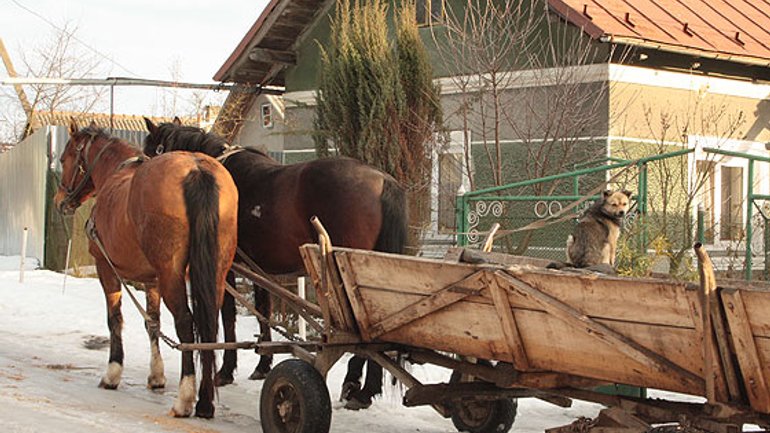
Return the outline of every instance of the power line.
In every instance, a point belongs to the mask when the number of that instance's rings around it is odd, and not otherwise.
[[[115,65],[132,75],[137,76],[138,74],[130,70],[110,57],[102,53],[97,49],[75,36],[74,33],[68,31],[60,27],[42,15],[24,5],[17,0],[9,0],[18,7],[40,19],[55,29],[65,34],[70,37],[102,58]]]

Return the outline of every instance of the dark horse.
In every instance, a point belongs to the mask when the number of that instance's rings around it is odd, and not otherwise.
[[[182,343],[217,342],[217,314],[222,305],[226,273],[232,264],[237,242],[237,189],[227,171],[215,160],[205,155],[181,152],[143,162],[139,150],[124,141],[110,137],[92,125],[79,131],[73,121],[70,127],[70,138],[61,156],[62,177],[55,199],[56,206],[63,213],[71,213],[92,195],[97,198],[89,221],[93,228],[88,251],[94,256],[99,277],[106,298],[110,336],[110,352],[108,368],[100,383],[102,388],[115,389],[120,383],[123,366],[121,295],[121,279],[146,283],[147,325],[152,354],[148,388],[163,388],[166,381],[158,343],[160,306],[161,299],[174,317],[177,336]],[[195,368],[192,351],[182,352],[179,392],[171,411],[174,416],[183,417],[191,415],[195,396]],[[206,418],[213,417],[215,358],[213,351],[202,351],[201,355],[202,375],[195,415]],[[185,279],[189,267],[192,313],[189,309]]]
[[[334,245],[402,254],[406,239],[407,221],[404,191],[392,177],[351,158],[331,158],[284,166],[258,150],[249,148],[226,157],[222,163],[232,175],[240,195],[238,218],[238,246],[269,274],[305,272],[298,248],[305,243],[315,242],[317,237],[309,219],[317,215],[328,231]],[[149,156],[174,150],[195,151],[218,157],[231,148],[222,137],[196,128],[167,123],[157,126],[145,118],[150,133],[145,142],[144,152]],[[359,390],[363,359],[355,357],[350,363],[345,389],[352,392],[351,396],[370,404],[372,396],[381,392],[382,369],[373,362],[369,363],[366,385]],[[226,299],[222,314],[226,340],[234,339],[235,309]],[[230,383],[237,356],[233,352],[225,354],[219,376],[220,383]],[[272,357],[264,355],[250,378],[262,378],[269,371]],[[255,286],[255,298],[260,298],[258,307],[269,317],[269,296],[257,296]],[[270,330],[260,325],[262,341],[270,340]]]

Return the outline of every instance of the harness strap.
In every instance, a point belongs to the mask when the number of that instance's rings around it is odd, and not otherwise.
[[[242,152],[246,150],[247,149],[241,146],[228,146],[225,151],[219,156],[215,158],[221,163],[224,164],[227,159],[231,156],[238,153]]]

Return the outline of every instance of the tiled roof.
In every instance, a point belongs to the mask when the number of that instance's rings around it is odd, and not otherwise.
[[[606,41],[630,45],[640,45],[668,51],[680,51],[695,55],[758,65],[770,65],[770,1],[766,0],[548,0],[551,9],[573,24],[581,28],[592,37]]]

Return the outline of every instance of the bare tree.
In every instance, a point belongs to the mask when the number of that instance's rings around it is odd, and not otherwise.
[[[619,260],[619,270],[626,273],[650,271],[638,263],[639,255],[644,256],[650,247],[659,255],[665,256],[669,262],[669,273],[674,276],[686,278],[695,271],[687,256],[696,234],[693,210],[699,203],[706,208],[705,228],[707,243],[713,240],[718,224],[713,215],[715,201],[714,168],[723,158],[721,154],[700,152],[653,162],[646,165],[648,188],[652,193],[647,198],[647,207],[638,227],[631,231],[624,241],[629,244],[627,257]],[[642,104],[642,119],[628,119],[636,130],[633,135],[651,137],[644,143],[634,142],[622,143],[617,150],[619,156],[631,160],[644,156],[663,154],[681,149],[711,147],[722,148],[728,140],[740,139],[741,129],[747,121],[743,111],[731,110],[725,102],[716,97],[708,98],[701,92],[692,93],[690,100],[679,109],[668,106]],[[723,233],[737,241],[743,240],[743,232],[740,226],[721,227]],[[741,206],[746,197],[737,196],[728,198],[733,208]],[[707,146],[693,141],[694,137],[707,137],[711,140]],[[647,245],[638,245],[638,235],[643,231]],[[632,179],[626,179],[626,184],[632,183]],[[648,266],[653,263],[647,259]]]
[[[105,73],[105,68],[96,55],[85,52],[77,47],[75,43],[76,26],[68,23],[59,31],[54,32],[42,45],[29,51],[21,50],[19,72],[20,76],[58,78],[88,78]],[[108,89],[101,87],[93,87],[39,84],[24,85],[30,103],[32,116],[39,112],[69,111],[81,113],[90,112],[100,107],[103,102],[102,97]],[[7,108],[0,112],[1,121],[9,125],[15,142],[28,133],[25,129],[31,119],[27,119],[16,94],[3,90],[2,97],[8,101]]]
[[[431,29],[445,72],[456,90],[445,116],[449,123],[464,130],[464,165],[471,189],[502,185],[518,180],[533,179],[574,169],[576,163],[591,161],[606,155],[606,144],[593,138],[605,135],[609,113],[609,97],[610,85],[607,80],[592,75],[599,69],[590,66],[608,62],[613,53],[610,45],[598,45],[585,36],[581,30],[568,25],[550,13],[545,0],[468,0],[458,3],[447,2],[444,17]],[[563,183],[557,182],[534,184],[520,194],[544,196],[553,194]],[[528,247],[533,232],[529,232],[521,240],[514,252],[521,253]]]

